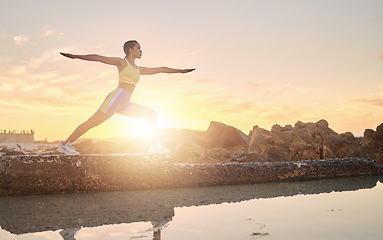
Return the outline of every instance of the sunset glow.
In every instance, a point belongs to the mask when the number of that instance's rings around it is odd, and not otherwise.
[[[0,89],[0,128],[12,130],[35,129],[37,141],[46,138],[50,141],[64,139],[81,123],[89,118],[98,108],[108,93],[117,86],[118,76],[115,67],[98,63],[67,59],[59,55],[60,51],[81,54],[95,53],[100,55],[123,57],[122,46],[126,40],[135,39],[141,44],[143,56],[136,64],[149,67],[164,66],[179,68],[197,68],[194,72],[187,74],[161,74],[150,76],[142,76],[132,97],[132,101],[151,107],[159,113],[159,128],[184,128],[206,130],[211,121],[218,121],[234,126],[247,133],[256,125],[268,129],[274,124],[284,125],[326,119],[337,133],[348,131],[360,136],[367,127],[373,129],[383,121],[383,2],[370,0],[364,1],[351,0],[325,1],[247,1],[196,1],[190,2],[166,0],[138,2],[116,1],[112,4],[107,2],[81,1],[50,2],[10,1],[3,3],[0,12]],[[131,119],[118,115],[88,132],[85,137],[93,138],[142,137],[148,134],[145,120]]]

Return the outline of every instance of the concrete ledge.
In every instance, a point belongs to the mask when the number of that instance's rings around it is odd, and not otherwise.
[[[383,175],[383,169],[372,160],[357,158],[314,160],[294,162],[231,163],[217,164],[175,164],[167,156],[155,155],[123,155],[116,155],[42,156],[4,156],[0,158],[0,196],[67,192],[102,191],[149,189],[187,187],[255,183],[300,180],[306,180],[338,177],[372,175]]]

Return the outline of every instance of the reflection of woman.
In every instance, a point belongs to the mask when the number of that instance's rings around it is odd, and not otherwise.
[[[161,240],[161,233],[162,229],[168,225],[168,222],[165,217],[164,219],[165,220],[160,222],[152,221],[153,229],[152,228],[153,234],[153,240]],[[171,218],[168,220],[170,221],[173,219]]]
[[[75,237],[76,233],[77,234],[81,228],[75,228],[71,229],[66,229],[59,232],[63,239],[64,240],[76,240]]]
[[[117,112],[118,113],[132,117],[148,119],[153,131],[156,131],[157,127],[157,115],[155,111],[147,107],[131,102],[130,99],[136,85],[139,80],[139,75],[150,75],[160,73],[187,73],[192,71],[195,69],[176,69],[165,67],[148,68],[146,67],[139,67],[135,64],[135,60],[141,58],[142,52],[139,43],[134,40],[125,42],[123,49],[126,55],[124,59],[116,57],[107,57],[93,54],[87,55],[75,55],[67,53],[60,53],[64,56],[73,59],[78,59],[90,61],[95,61],[116,66],[119,72],[119,80],[118,87],[108,95],[98,110],[86,121],[78,126],[75,130],[57,149],[57,151],[70,155],[74,155],[79,154],[73,147],[71,144],[90,129],[100,124]],[[159,143],[157,139],[153,139],[149,151],[154,152],[168,152],[168,150],[162,147]]]

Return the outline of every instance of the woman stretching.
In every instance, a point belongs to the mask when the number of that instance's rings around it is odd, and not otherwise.
[[[73,147],[71,144],[90,129],[100,124],[112,116],[113,114],[118,113],[132,117],[148,119],[151,127],[155,134],[149,149],[149,152],[154,153],[158,152],[163,153],[168,153],[169,151],[160,145],[156,135],[157,127],[157,115],[155,111],[147,107],[131,102],[131,96],[139,79],[140,75],[150,75],[160,73],[187,73],[196,69],[176,69],[165,67],[158,67],[152,68],[144,67],[140,67],[135,64],[136,58],[140,59],[142,55],[142,51],[138,42],[134,40],[130,40],[124,44],[123,49],[126,55],[124,59],[116,57],[107,57],[93,54],[87,55],[75,55],[67,53],[59,53],[67,58],[101,62],[105,64],[114,65],[117,67],[119,74],[119,80],[118,87],[108,95],[97,111],[86,121],[78,126],[74,131],[57,149],[58,152],[70,155],[75,155],[79,154]]]

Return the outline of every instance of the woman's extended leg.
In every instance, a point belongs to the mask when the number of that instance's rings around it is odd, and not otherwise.
[[[56,151],[69,155],[78,155],[79,153],[73,147],[71,143],[78,139],[79,137],[85,133],[90,129],[100,124],[109,118],[111,117],[98,109],[88,120],[78,126],[70,136],[64,141],[60,144],[56,150]]]
[[[107,120],[110,116],[99,110],[97,110],[88,120],[79,125],[69,137],[63,143],[64,145],[68,143],[68,142],[72,143],[85,133],[90,129],[98,125]]]

